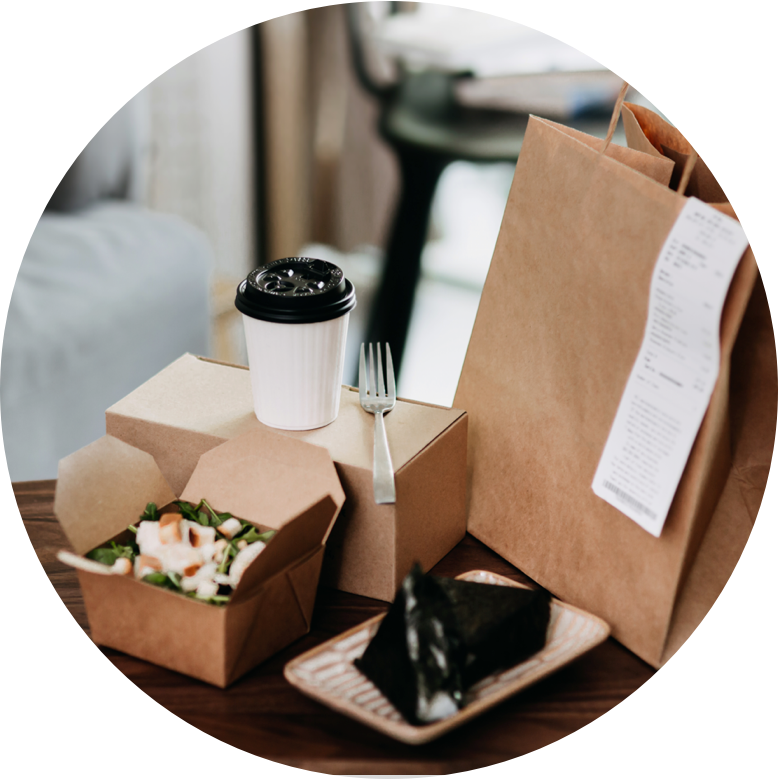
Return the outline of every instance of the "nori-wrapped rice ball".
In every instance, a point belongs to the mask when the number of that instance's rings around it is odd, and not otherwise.
[[[544,646],[550,613],[550,596],[544,591],[468,582],[425,575],[416,564],[399,588],[393,604],[361,658],[354,663],[382,692],[408,722],[416,725],[436,721],[454,714],[464,703],[466,689],[487,675],[514,665],[534,654]]]
[[[464,686],[468,688],[493,672],[511,667],[539,651],[545,644],[550,612],[550,596],[546,591],[509,587],[442,578],[438,578],[438,583],[446,594],[453,608],[466,654],[462,675]]]

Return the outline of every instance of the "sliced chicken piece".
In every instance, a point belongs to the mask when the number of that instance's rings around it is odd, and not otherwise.
[[[151,573],[162,571],[162,563],[158,558],[149,555],[141,554],[136,557],[134,565],[134,571],[136,579],[141,579],[145,576]]]
[[[111,572],[116,574],[125,575],[131,574],[133,570],[133,563],[127,558],[119,556],[111,567]]]
[[[159,523],[152,521],[141,521],[137,527],[136,540],[141,554],[156,556],[162,544],[159,537]]]
[[[242,525],[238,519],[234,518],[230,518],[215,528],[225,537],[231,540],[235,535],[241,531]]]
[[[190,592],[196,590],[200,583],[211,580],[217,575],[217,565],[213,563],[205,564],[192,576],[184,576],[181,580],[181,587],[184,592]]]
[[[212,527],[200,525],[192,521],[185,521],[185,525],[188,536],[189,543],[195,548],[199,548],[215,542],[216,529]]]
[[[176,512],[169,512],[161,515],[159,520],[159,524],[160,528],[162,528],[172,524],[176,524],[180,522],[182,518],[181,514]]]
[[[197,549],[190,546],[185,542],[165,545],[161,548],[159,553],[162,564],[162,569],[167,572],[174,572],[180,575],[184,575],[185,571],[193,565],[199,568],[203,561],[201,556]]]
[[[232,587],[236,588],[245,571],[248,567],[267,546],[264,542],[258,541],[251,544],[239,551],[230,565],[229,574]]]
[[[181,515],[174,513],[167,513],[160,516],[159,527],[159,539],[162,544],[173,544],[183,541],[182,527],[183,523]]]

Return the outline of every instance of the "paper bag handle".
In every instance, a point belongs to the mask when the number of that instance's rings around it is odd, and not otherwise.
[[[677,192],[679,195],[683,195],[690,180],[693,170],[698,159],[698,155],[693,148],[685,162],[681,178],[677,188]]]
[[[623,103],[629,86],[628,82],[624,81],[617,97],[611,118],[607,134],[599,154],[602,155],[606,152],[612,140],[620,116]]]
[[[612,140],[629,86],[628,82],[624,81],[617,97],[614,107],[606,137],[599,153],[600,156],[606,152]],[[685,162],[680,181],[676,191],[679,195],[683,195],[690,180],[694,168],[698,159],[696,151],[693,148]]]

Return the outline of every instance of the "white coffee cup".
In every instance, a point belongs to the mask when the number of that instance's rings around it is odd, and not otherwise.
[[[322,427],[336,420],[339,408],[349,312],[357,305],[353,286],[335,264],[310,258],[293,257],[275,261],[252,271],[237,289],[236,306],[243,316],[255,413],[260,422],[272,427],[289,430],[306,430]]]

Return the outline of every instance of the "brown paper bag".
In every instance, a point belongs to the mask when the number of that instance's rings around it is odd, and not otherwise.
[[[664,156],[610,145],[603,154],[601,141],[533,116],[528,127],[454,403],[469,413],[469,531],[556,595],[609,621],[614,637],[655,667],[663,664],[689,636],[715,600],[742,552],[762,497],[773,446],[777,396],[775,347],[767,304],[751,249],[747,250],[735,274],[722,314],[720,375],[660,538],[655,538],[592,492],[591,483],[645,330],[651,275],[661,248],[686,199],[668,187],[676,165]]]
[[[621,114],[628,146],[657,157],[664,157],[673,161],[674,167],[669,186],[673,190],[677,190],[687,161],[692,154],[696,154],[692,147],[680,132],[650,109],[631,103],[624,103]],[[683,195],[696,197],[707,203],[713,204],[724,203],[727,199],[722,189],[702,159],[697,157],[690,174],[688,184],[683,191]]]

